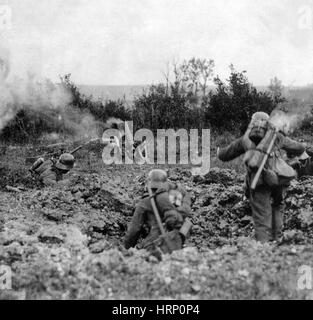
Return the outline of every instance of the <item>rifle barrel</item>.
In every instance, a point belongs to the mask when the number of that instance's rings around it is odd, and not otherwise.
[[[162,223],[157,207],[155,201],[153,193],[150,187],[148,187],[148,190],[152,207],[157,221],[159,227],[162,235],[166,234],[165,233],[165,230]]]
[[[74,154],[75,153],[83,147],[83,145],[81,145],[79,146],[70,152],[70,154]]]
[[[148,185],[148,190],[152,207],[154,212],[155,217],[157,221],[158,225],[160,229],[161,235],[163,236],[166,243],[168,247],[171,252],[174,251],[173,248],[173,247],[170,241],[166,236],[166,232],[163,225],[158,211],[154,197],[154,195],[151,188]]]

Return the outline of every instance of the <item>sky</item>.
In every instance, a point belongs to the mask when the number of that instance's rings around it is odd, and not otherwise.
[[[33,73],[56,81],[59,75],[70,73],[76,83],[94,85],[129,85],[157,83],[162,80],[167,63],[197,57],[215,60],[215,74],[224,79],[229,75],[229,65],[232,63],[238,71],[246,70],[249,80],[256,85],[268,85],[272,77],[277,76],[286,85],[305,85],[313,82],[313,0],[114,0],[0,0],[0,21],[2,5],[10,8],[12,14],[11,29],[0,28],[0,55],[9,55],[11,63],[11,76],[26,73]]]

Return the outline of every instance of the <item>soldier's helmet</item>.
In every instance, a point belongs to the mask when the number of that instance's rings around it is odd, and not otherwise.
[[[249,136],[250,140],[257,144],[263,139],[267,130],[268,126],[268,122],[270,118],[268,114],[264,112],[257,112],[253,114],[253,115],[249,126],[250,130]]]
[[[254,113],[252,117],[252,121],[258,121],[263,122],[261,121],[265,122],[263,121],[267,122],[269,119],[270,118],[268,114],[264,112],[258,112]]]
[[[167,180],[167,172],[163,170],[159,169],[154,169],[149,172],[147,182],[148,187],[155,189],[161,188]]]
[[[309,157],[308,153],[305,151],[298,157],[300,161],[301,160],[307,160]]]
[[[75,159],[73,155],[69,153],[63,153],[59,158],[56,164],[56,167],[59,169],[66,171],[68,171],[72,169],[74,165],[75,161]]]

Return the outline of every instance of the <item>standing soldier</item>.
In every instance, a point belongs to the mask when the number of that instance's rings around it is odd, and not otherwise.
[[[137,246],[139,249],[146,248],[144,249],[154,248],[153,244],[156,243],[162,234],[158,220],[152,204],[151,198],[154,199],[160,219],[160,222],[165,226],[166,234],[166,244],[169,240],[171,244],[171,249],[176,250],[182,248],[184,240],[191,228],[183,228],[184,234],[179,232],[184,224],[184,217],[188,215],[190,211],[189,204],[190,206],[189,197],[180,186],[175,186],[176,192],[180,192],[185,195],[186,202],[175,200],[175,196],[171,197],[172,201],[170,201],[169,192],[173,186],[167,182],[167,173],[163,170],[156,169],[149,172],[147,183],[147,187],[153,192],[152,196],[145,194],[142,199],[137,205],[133,216],[128,228],[125,238],[124,244],[127,249],[136,246],[143,229],[143,225],[147,225],[150,230],[148,236]],[[176,201],[176,206],[172,203]]]
[[[279,176],[268,165],[274,159],[281,162],[280,150],[285,150],[288,154],[297,155],[301,155],[304,151],[304,145],[292,140],[284,135],[280,132],[275,133],[276,140],[269,154],[262,144],[270,131],[269,117],[266,113],[258,112],[253,115],[249,128],[243,136],[236,140],[227,147],[222,149],[218,149],[218,158],[223,161],[230,161],[246,153],[244,161],[247,169],[246,185],[248,198],[251,206],[255,229],[255,234],[256,240],[263,242],[267,242],[271,240],[278,240],[281,235],[283,221],[281,212],[281,208],[283,199],[283,192],[288,183],[284,184],[277,183]],[[255,156],[256,152],[264,156],[269,156],[265,170],[263,170],[261,177],[255,187],[251,186],[256,174],[256,169],[249,166],[251,157]]]
[[[64,175],[68,173],[73,167],[75,162],[74,156],[69,153],[65,153],[60,156],[58,160],[51,159],[46,161],[42,158],[40,158],[34,163],[30,169],[30,172],[35,175],[35,179],[36,178],[45,186],[52,186],[56,185],[62,181],[64,182]]]

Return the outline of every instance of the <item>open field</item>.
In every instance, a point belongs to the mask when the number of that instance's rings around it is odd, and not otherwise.
[[[298,290],[298,267],[312,264],[313,225],[313,178],[293,183],[287,193],[285,217],[284,242],[279,245],[271,244],[261,245],[253,240],[253,227],[249,207],[245,199],[242,188],[244,176],[231,170],[215,168],[204,178],[191,177],[188,168],[171,167],[170,180],[182,182],[192,195],[194,229],[184,249],[164,257],[163,261],[159,262],[145,251],[125,250],[121,244],[136,201],[141,195],[146,174],[151,166],[105,166],[99,157],[91,154],[78,156],[77,166],[70,174],[70,184],[62,188],[38,189],[28,176],[25,156],[29,147],[9,147],[0,159],[2,180],[0,195],[0,259],[2,264],[9,265],[13,272],[13,291],[0,291],[0,298],[7,299],[154,299],[313,299],[312,290]],[[20,191],[8,191],[4,185],[19,187]]]

